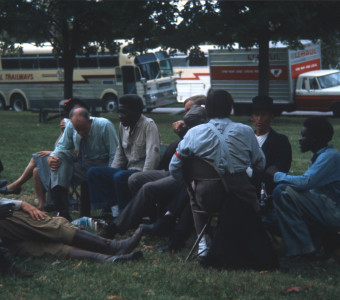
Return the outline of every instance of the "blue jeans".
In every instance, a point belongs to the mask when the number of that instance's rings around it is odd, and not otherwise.
[[[130,175],[139,171],[135,170],[124,170],[108,167],[91,167],[87,172],[88,185],[89,191],[89,195],[92,209],[100,209],[117,204],[120,211],[127,205],[131,198],[130,192],[128,186],[128,179]]]
[[[340,231],[340,199],[333,199],[322,194],[319,194],[312,190],[302,191],[298,191],[287,185],[281,184],[274,189],[273,194],[274,205],[276,212],[281,232],[286,249],[287,256],[306,254],[314,252],[319,247],[326,230],[335,231]]]

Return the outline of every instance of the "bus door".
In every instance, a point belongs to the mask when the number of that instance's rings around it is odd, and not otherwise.
[[[137,81],[140,81],[140,78],[138,70],[135,66],[122,66],[121,68],[122,74],[123,94],[137,94]]]

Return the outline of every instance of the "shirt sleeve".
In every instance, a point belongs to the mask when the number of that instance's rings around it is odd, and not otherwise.
[[[50,155],[51,156],[53,156],[57,153],[55,152],[63,151],[67,151],[74,152],[72,151],[76,148],[75,147],[73,140],[73,130],[74,132],[73,126],[71,122],[68,122],[68,123],[61,138],[59,140],[54,150]]]
[[[125,169],[127,165],[128,162],[122,146],[123,132],[122,124],[120,124],[119,130],[118,145],[111,167],[119,169]]]
[[[332,159],[328,157],[327,153],[322,153],[312,165],[308,169],[303,175],[295,176],[291,175],[281,172],[276,172],[274,176],[274,182],[281,183],[286,183],[295,188],[299,190],[308,190],[319,186],[320,182],[322,183],[324,178],[328,176],[332,170],[335,165]]]
[[[110,122],[108,122],[105,127],[104,132],[104,141],[106,149],[108,149],[109,155],[109,162],[108,164],[110,167],[114,159],[115,154],[117,150],[118,144],[118,140],[116,132],[114,127],[112,123]]]
[[[183,159],[187,157],[192,156],[193,152],[192,149],[196,148],[194,144],[196,140],[192,140],[191,135],[192,131],[194,130],[189,130],[184,137],[183,140],[179,143],[175,153],[170,161],[169,170],[170,173],[175,179],[180,181],[184,179],[183,176],[182,169],[183,163]]]
[[[158,129],[156,124],[152,121],[147,125],[146,132],[146,156],[143,171],[153,170],[157,169],[160,159],[160,138]]]

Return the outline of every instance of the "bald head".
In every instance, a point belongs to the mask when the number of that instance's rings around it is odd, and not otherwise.
[[[90,119],[87,109],[80,107],[82,108],[76,108],[70,111],[70,118],[74,128],[81,137],[87,137],[90,132],[92,123],[92,119]]]

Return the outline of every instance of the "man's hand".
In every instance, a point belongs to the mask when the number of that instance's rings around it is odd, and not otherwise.
[[[41,221],[42,220],[46,217],[47,213],[42,211],[41,211],[35,207],[28,203],[23,201],[21,205],[21,209],[26,212],[31,216],[33,220]]]
[[[44,157],[49,156],[52,151],[40,151],[36,153],[41,157]]]
[[[60,128],[62,133],[63,133],[65,129],[65,124],[66,126],[65,121],[63,118],[60,123]]]
[[[0,205],[0,220],[2,220],[8,217],[13,215],[14,207],[15,206],[14,203],[8,203],[6,204]]]
[[[48,159],[48,164],[51,170],[54,171],[58,169],[61,164],[61,163],[60,159],[54,156],[50,156]]]
[[[279,172],[278,168],[274,165],[270,166],[265,170],[265,173],[273,177],[277,171],[278,172]]]
[[[184,121],[182,120],[178,120],[180,121],[177,121],[173,123],[172,124],[173,129],[176,134],[181,138],[183,137],[185,132],[186,132],[186,126]]]

